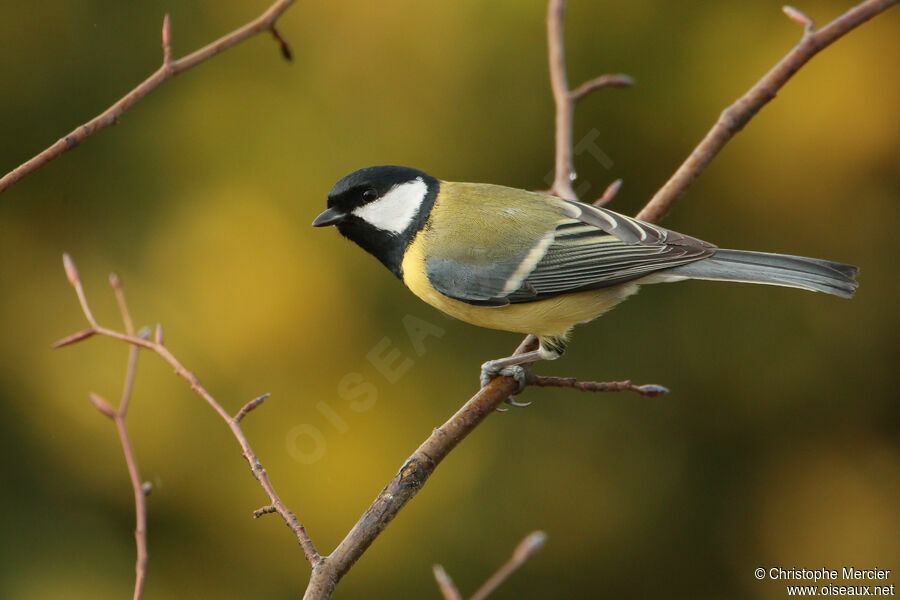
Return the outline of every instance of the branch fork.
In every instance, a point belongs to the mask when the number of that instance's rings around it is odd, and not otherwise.
[[[138,531],[145,532],[145,509],[143,504],[147,491],[139,476],[125,425],[125,419],[133,387],[138,352],[141,348],[152,351],[172,366],[176,373],[187,381],[192,389],[205,400],[228,426],[238,443],[254,477],[259,481],[271,504],[259,514],[274,512],[279,514],[294,534],[310,565],[314,566],[320,562],[321,558],[307,532],[294,513],[287,508],[280,499],[241,428],[240,422],[250,412],[259,406],[270,395],[266,394],[247,402],[233,418],[201,384],[195,375],[183,366],[164,344],[162,327],[157,325],[153,340],[149,340],[149,330],[143,330],[136,336],[119,276],[112,274],[110,279],[125,326],[125,332],[120,332],[101,326],[93,315],[77,268],[69,255],[63,254],[64,268],[68,279],[75,291],[83,313],[91,328],[66,337],[51,346],[57,348],[80,342],[96,335],[117,339],[130,345],[129,361],[125,387],[120,408],[117,412],[101,396],[91,393],[89,397],[94,406],[104,415],[114,420],[119,430],[135,493],[139,523]],[[142,532],[139,541],[139,560],[146,564],[146,535]],[[138,568],[141,590],[143,586],[142,567]],[[135,600],[141,597],[136,586]]]
[[[534,531],[526,536],[517,546],[514,550],[511,557],[471,596],[469,600],[484,600],[492,593],[516,571],[524,565],[544,544],[546,540],[546,534],[542,531]],[[463,600],[462,595],[442,565],[436,564],[433,568],[433,573],[439,588],[445,600]]]
[[[634,79],[625,74],[613,74],[601,75],[582,84],[574,90],[569,89],[566,67],[564,36],[564,23],[567,0],[550,0],[548,4],[547,23],[547,33],[551,88],[556,108],[555,127],[556,132],[555,147],[555,174],[553,183],[549,191],[553,195],[572,200],[578,199],[571,184],[576,178],[572,156],[573,150],[572,134],[574,109],[577,103],[592,92],[605,87],[629,87],[634,85]]]

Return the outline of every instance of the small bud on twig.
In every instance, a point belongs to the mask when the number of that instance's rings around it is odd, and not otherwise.
[[[621,178],[615,180],[611,183],[608,186],[600,197],[592,204],[595,206],[602,207],[612,201],[622,186],[623,181]]]
[[[63,262],[66,275],[71,285],[78,287],[81,283],[80,276],[76,266],[68,253],[63,253]]]
[[[807,32],[812,32],[815,27],[814,21],[807,15],[798,9],[788,5],[784,5],[781,9],[787,17],[795,22],[804,26]]]
[[[145,340],[150,340],[151,330],[149,326],[145,326],[137,333],[138,337]]]
[[[141,490],[144,495],[144,496],[148,496],[152,491],[153,487],[152,483],[148,481],[145,481],[141,486]]]
[[[257,519],[266,514],[269,514],[277,512],[277,509],[272,505],[268,505],[261,508],[257,509],[253,511],[253,518]]]
[[[270,393],[266,393],[253,399],[244,405],[234,417],[235,422],[239,422],[250,412],[256,408],[266,400],[271,395]]]
[[[109,276],[109,282],[111,286],[114,290],[121,290],[122,287],[120,277],[115,272],[111,272]]]
[[[445,600],[462,600],[462,596],[449,575],[440,563],[433,566],[433,571],[435,579]]]
[[[547,536],[545,532],[541,531],[534,531],[524,538],[516,548],[513,554],[514,561],[524,562],[529,559],[542,547],[546,540]]]
[[[155,329],[155,333],[154,338],[155,343],[159,345],[164,345],[164,336],[162,326],[158,323]]]
[[[93,405],[103,414],[112,419],[116,418],[116,412],[105,400],[95,393],[89,393],[89,398]]]
[[[642,395],[649,397],[654,397],[669,393],[669,389],[663,386],[656,384],[646,384],[642,385],[635,385],[632,390]]]
[[[291,62],[293,58],[292,51],[288,43],[281,35],[277,28],[273,25],[270,30],[274,38],[278,41],[280,48],[281,53],[283,57],[286,61]]]
[[[96,334],[95,329],[87,329],[89,330],[84,330],[57,341],[51,345],[51,349],[55,349],[81,341],[90,337]]]

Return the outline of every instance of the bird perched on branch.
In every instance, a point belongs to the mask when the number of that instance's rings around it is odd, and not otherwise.
[[[395,166],[375,166],[359,170],[338,181],[328,196],[327,209],[314,220],[313,227],[335,225],[339,232],[377,258],[423,301],[456,318],[482,327],[536,335],[540,342],[537,350],[487,362],[482,367],[482,386],[499,374],[516,377],[524,387],[524,364],[559,358],[565,350],[567,337],[574,325],[591,321],[636,292],[639,285],[693,279],[758,283],[806,289],[851,298],[856,288],[857,267],[831,261],[770,253],[720,249],[712,244],[598,207],[553,196],[495,185],[441,181],[417,169]]]

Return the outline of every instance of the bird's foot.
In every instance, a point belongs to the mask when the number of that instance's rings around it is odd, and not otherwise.
[[[517,388],[512,395],[516,395],[523,391],[527,384],[527,370],[520,365],[514,365],[504,366],[502,361],[488,361],[482,365],[481,375],[480,380],[482,388],[486,386],[494,379],[499,376],[506,376],[514,378],[517,383]],[[508,397],[504,401],[507,405],[515,407],[524,407],[530,405],[530,401],[524,403],[515,401],[512,397]],[[497,409],[501,411],[506,409]]]

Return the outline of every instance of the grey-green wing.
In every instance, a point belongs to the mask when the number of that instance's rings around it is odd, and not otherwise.
[[[559,220],[538,239],[512,257],[499,261],[477,264],[440,257],[430,257],[426,263],[427,275],[432,285],[446,296],[475,305],[496,306],[537,301],[563,294],[601,288],[637,279],[653,272],[692,262],[710,256],[716,248],[708,243],[606,210],[576,202],[558,200]]]

